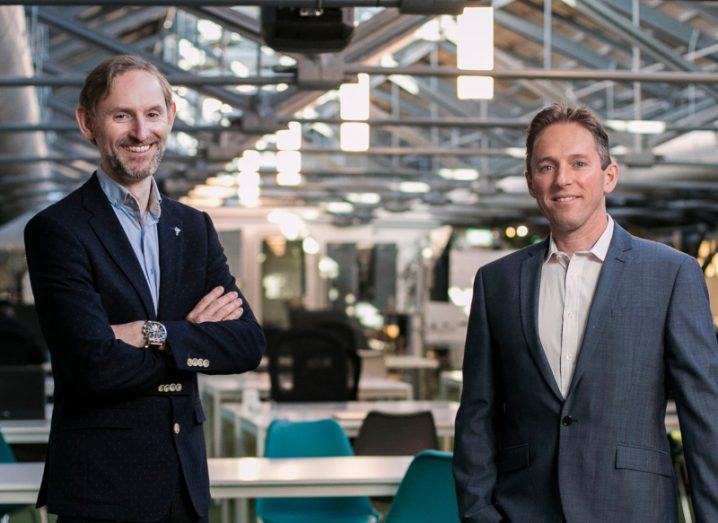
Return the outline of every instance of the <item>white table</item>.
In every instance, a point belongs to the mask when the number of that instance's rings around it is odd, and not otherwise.
[[[463,374],[461,370],[454,370],[452,371],[442,371],[440,374],[440,380],[439,395],[440,399],[446,399],[450,390],[455,391],[460,394],[463,386]]]
[[[8,444],[46,444],[49,439],[50,428],[52,412],[52,405],[46,405],[46,412],[44,420],[4,420],[0,421],[0,432]]]
[[[242,400],[242,391],[256,389],[261,397],[268,398],[270,393],[271,386],[269,373],[249,372],[244,374],[234,375],[199,375],[199,384],[200,390],[205,400],[205,405],[209,406],[209,416],[211,424],[210,455],[217,456],[221,454],[221,424],[220,405],[225,402],[233,401],[237,402]],[[413,395],[413,389],[410,383],[384,378],[366,377],[360,379],[358,389],[358,399],[363,400],[411,400]]]
[[[243,432],[254,435],[256,442],[256,456],[263,455],[267,429],[273,420],[284,419],[291,421],[312,421],[329,418],[333,418],[341,425],[348,437],[352,438],[357,436],[364,418],[369,411],[374,410],[391,413],[407,413],[430,410],[433,414],[438,436],[446,441],[453,436],[455,418],[458,407],[458,402],[405,400],[403,401],[368,402],[365,401],[345,402],[280,403],[274,402],[264,402],[251,406],[239,403],[224,403],[220,409],[223,418],[229,420],[233,426],[235,438],[235,448],[242,449]]]
[[[411,355],[390,355],[384,357],[385,365],[388,370],[405,372],[410,371],[415,373],[417,388],[417,395],[419,399],[425,399],[427,395],[427,386],[428,372],[439,369],[439,362],[435,359],[421,356]]]
[[[411,461],[412,456],[363,457],[350,457],[270,459],[266,458],[228,458],[208,460],[210,492],[213,499],[234,499],[264,497],[393,496]],[[0,503],[35,503],[43,473],[43,464],[38,463],[0,464]],[[241,521],[246,521],[246,504],[242,504],[238,513]]]

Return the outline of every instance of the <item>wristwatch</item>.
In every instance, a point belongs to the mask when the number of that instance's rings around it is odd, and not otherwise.
[[[153,349],[161,351],[165,351],[167,347],[165,343],[167,336],[167,331],[165,327],[162,323],[154,321],[145,321],[142,330],[145,337],[145,349]]]

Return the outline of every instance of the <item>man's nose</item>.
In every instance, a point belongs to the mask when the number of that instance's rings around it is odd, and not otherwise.
[[[146,121],[141,117],[134,119],[134,124],[132,130],[132,134],[134,138],[138,141],[144,141],[149,135],[149,128]]]
[[[571,184],[573,180],[571,170],[568,166],[562,165],[558,165],[556,168],[555,185],[563,186]]]

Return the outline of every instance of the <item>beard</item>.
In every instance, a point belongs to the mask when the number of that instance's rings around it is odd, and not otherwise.
[[[113,151],[108,155],[107,160],[109,166],[113,173],[121,180],[129,182],[137,182],[153,175],[157,170],[164,154],[164,144],[156,142],[156,150],[149,163],[146,168],[133,168],[121,159],[120,155]]]

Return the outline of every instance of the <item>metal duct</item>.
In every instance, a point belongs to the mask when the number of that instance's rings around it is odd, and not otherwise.
[[[4,165],[0,171],[0,180],[11,178],[18,181],[3,186],[3,190],[0,194],[0,210],[6,219],[26,211],[46,205],[57,197],[56,191],[60,190],[59,186],[51,180],[51,172],[47,161],[33,163]],[[0,6],[0,74],[7,75],[33,76],[34,73],[23,6]],[[41,118],[39,103],[35,87],[0,88],[0,122],[8,122],[39,123]],[[47,155],[47,147],[43,132],[8,134],[0,137],[0,154],[29,155]]]

